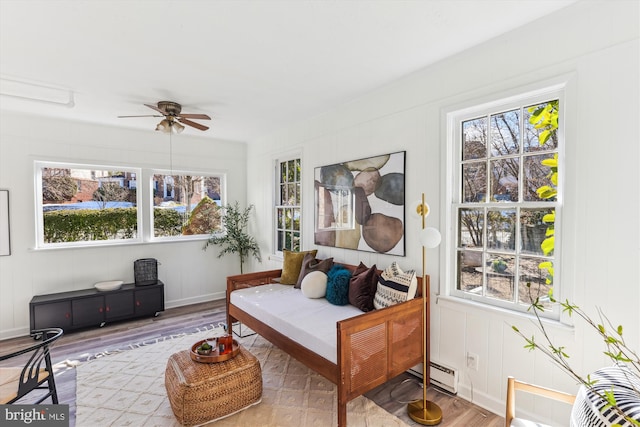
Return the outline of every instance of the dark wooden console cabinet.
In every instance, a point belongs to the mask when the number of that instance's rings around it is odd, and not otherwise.
[[[164,284],[159,280],[156,284],[144,286],[135,286],[135,284],[124,284],[120,289],[111,291],[99,291],[95,289],[90,289],[34,296],[30,303],[30,330],[54,327],[59,327],[66,331],[74,329],[96,326],[103,326],[108,322],[123,320],[147,316],[157,316],[159,312],[164,311]]]

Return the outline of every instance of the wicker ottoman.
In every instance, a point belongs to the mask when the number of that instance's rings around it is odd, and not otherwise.
[[[262,376],[259,361],[248,351],[241,347],[239,353],[233,358],[223,362],[215,363],[198,363],[191,359],[189,349],[173,354],[168,360],[165,375],[165,385],[172,410],[178,421],[184,425],[197,425],[212,421],[235,413],[261,401],[262,391]]]

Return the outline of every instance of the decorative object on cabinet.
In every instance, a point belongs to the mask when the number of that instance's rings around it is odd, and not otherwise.
[[[145,258],[134,261],[134,274],[135,284],[138,286],[143,286],[150,285],[154,284],[158,282],[158,271],[157,267],[158,263],[156,259],[152,258]]]
[[[103,326],[108,322],[132,319],[137,317],[156,316],[164,309],[164,284],[160,280],[154,285],[139,287],[132,283],[122,285],[120,289],[108,291],[99,291],[95,289],[90,289],[34,296],[30,303],[30,326],[31,330],[55,327],[61,328],[65,331],[95,326]]]
[[[120,280],[113,280],[111,281],[105,281],[96,283],[94,286],[98,291],[109,291],[116,290],[120,289],[124,281]]]
[[[0,190],[0,256],[7,256],[11,254],[10,243],[9,209],[9,190]]]
[[[393,153],[314,168],[315,182],[315,243],[319,245],[405,256],[404,233],[405,206],[405,151]]]
[[[430,291],[428,283],[425,279],[426,273],[426,249],[432,249],[438,247],[441,241],[441,234],[437,229],[430,227],[426,227],[426,218],[430,212],[429,206],[425,201],[425,196],[423,192],[421,201],[416,208],[416,213],[421,218],[422,226],[419,238],[422,248],[422,279],[423,325],[422,343],[423,361],[423,398],[409,403],[407,407],[408,413],[411,419],[420,424],[425,425],[435,425],[440,423],[442,419],[442,411],[440,407],[433,402],[427,400],[427,391],[429,384],[429,354],[430,348],[427,336],[429,329],[430,299]]]

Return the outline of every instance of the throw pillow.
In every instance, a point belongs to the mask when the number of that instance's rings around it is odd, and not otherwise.
[[[315,258],[317,250],[298,252],[292,252],[284,249],[283,254],[284,258],[280,283],[282,284],[295,285],[299,276],[304,256],[308,253],[312,253]]]
[[[304,296],[308,298],[321,298],[325,297],[326,293],[327,283],[327,276],[324,272],[320,271],[312,271],[303,278],[301,285],[301,290]]]
[[[374,299],[377,287],[378,275],[376,265],[374,265],[368,269],[364,264],[360,263],[360,264],[354,273],[350,281],[349,288],[349,303],[354,306],[365,312],[370,311],[374,309],[373,300]]]
[[[324,260],[316,259],[314,254],[308,253],[304,256],[300,272],[295,288],[300,288],[302,281],[306,275],[313,271],[321,271],[326,274],[333,265],[333,258],[328,258]]]
[[[347,305],[349,302],[349,284],[352,274],[348,269],[343,266],[338,264],[334,264],[327,274],[327,281],[326,298],[331,304],[338,305]]]
[[[414,298],[417,290],[417,278],[414,270],[403,272],[395,260],[388,268],[383,271],[378,280],[376,293],[374,299],[374,308],[379,309],[384,308]]]

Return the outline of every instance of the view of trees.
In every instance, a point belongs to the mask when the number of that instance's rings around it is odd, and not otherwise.
[[[515,286],[519,290],[517,302],[526,303],[527,283],[544,283],[544,293],[553,282],[553,233],[555,210],[552,203],[556,201],[558,135],[557,134],[559,101],[554,100],[490,114],[462,122],[461,185],[461,205],[458,209],[459,289],[475,292],[481,286],[484,295],[515,302]],[[507,265],[498,275],[490,268],[485,284],[482,273],[487,266]]]
[[[135,172],[102,170],[90,168],[85,168],[41,167],[43,231],[44,243],[122,239],[136,237],[138,232],[137,213],[137,178]],[[201,234],[208,234],[220,228],[221,224],[217,207],[220,203],[221,186],[219,177],[211,176],[175,175],[154,175],[154,237]]]

